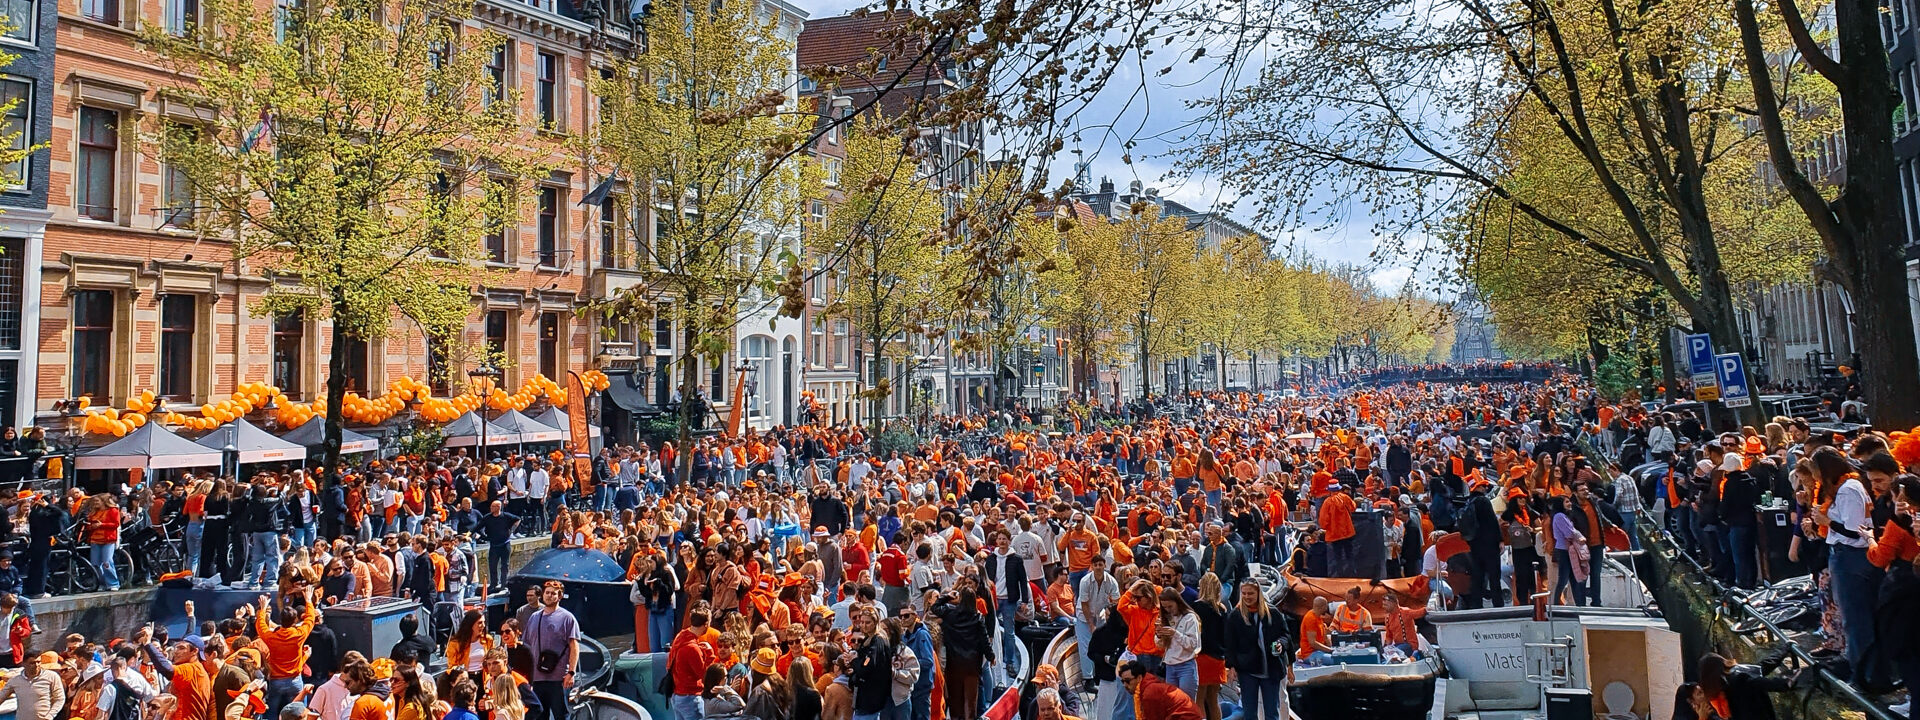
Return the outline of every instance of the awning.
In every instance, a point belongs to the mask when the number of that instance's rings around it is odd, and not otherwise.
[[[242,418],[238,418],[219,427],[196,441],[198,445],[221,452],[230,445],[237,451],[237,463],[244,464],[266,462],[280,462],[302,460],[308,455],[305,446],[274,436]]]
[[[661,411],[650,403],[645,396],[645,386],[638,372],[629,371],[621,373],[608,373],[609,386],[603,393],[610,403],[630,413],[645,415],[659,414]]]
[[[519,434],[491,422],[484,421],[475,412],[469,412],[444,425],[441,430],[445,439],[445,445],[451,447],[475,446],[482,444],[482,435],[484,430],[484,444],[488,446],[505,445],[513,445],[520,442]]]
[[[516,435],[521,443],[536,443],[559,442],[565,438],[566,434],[563,430],[538,422],[516,410],[509,410],[493,421],[496,426]]]
[[[78,457],[75,464],[78,470],[143,468],[158,469],[220,466],[223,460],[221,451],[208,449],[169,431],[156,422],[148,422],[120,439]]]
[[[550,407],[544,412],[533,417],[534,420],[548,426],[560,429],[567,438],[571,439],[570,426],[571,428],[570,416],[556,407]],[[597,437],[603,433],[599,427],[589,424],[589,437]]]
[[[282,436],[282,439],[308,448],[317,448],[324,444],[325,423],[323,419],[315,418]],[[376,451],[380,443],[373,438],[345,428],[341,428],[341,454],[349,454]]]

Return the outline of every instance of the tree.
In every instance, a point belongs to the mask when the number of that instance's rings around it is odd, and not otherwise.
[[[1083,254],[1076,260],[1098,264],[1097,284],[1091,289],[1100,304],[1125,321],[1118,326],[1134,349],[1140,372],[1140,391],[1142,398],[1151,394],[1151,358],[1188,350],[1190,335],[1182,331],[1193,311],[1196,289],[1195,268],[1200,251],[1197,234],[1186,229],[1184,218],[1162,218],[1154,206],[1138,203],[1118,222],[1092,224],[1082,241],[1073,245]]]
[[[697,420],[698,358],[721,363],[733,346],[734,331],[754,302],[769,305],[779,300],[780,270],[786,267],[789,290],[797,284],[797,252],[784,240],[818,190],[818,168],[792,153],[807,140],[809,115],[791,112],[792,44],[777,33],[777,18],[763,18],[752,0],[659,0],[643,20],[646,50],[617,60],[592,86],[605,105],[599,137],[587,147],[597,164],[629,184],[627,203],[635,237],[653,237],[651,263],[641,263],[644,282],[605,299],[599,310],[613,322],[643,321],[658,312],[661,301],[679,330],[685,352],[677,359],[681,394],[679,445],[687,447]],[[680,477],[691,473],[691,453],[681,454]],[[789,292],[781,313],[799,316]],[[668,382],[668,368],[658,369],[659,382]]]
[[[1794,0],[1785,0],[1772,4],[1800,59],[1839,94],[1847,160],[1843,179],[1832,199],[1798,167],[1792,137],[1808,138],[1817,135],[1793,132],[1798,115],[1782,110],[1793,102],[1783,102],[1769,58],[1781,56],[1764,41],[1753,0],[1735,0],[1733,5],[1744,64],[1772,170],[1819,237],[1834,276],[1851,297],[1861,365],[1860,384],[1877,425],[1905,428],[1920,425],[1920,399],[1910,390],[1920,375],[1920,357],[1915,354],[1914,319],[1906,285],[1900,182],[1893,150],[1895,112],[1901,96],[1894,89],[1882,32],[1882,3],[1878,0],[1835,0],[1832,5],[1837,58],[1814,37]],[[1782,71],[1783,83],[1794,74]],[[1910,118],[1917,108],[1904,108]]]
[[[1005,384],[1024,376],[1017,367],[1021,352],[1037,349],[1028,333],[1046,323],[1042,290],[1049,285],[1049,276],[1060,271],[1058,225],[1041,215],[1045,207],[1029,189],[1019,167],[997,166],[983,173],[978,183],[959,197],[956,210],[948,217],[948,260],[942,280],[961,331],[954,349],[985,353],[996,361],[992,406],[998,408],[1009,399]]]
[[[894,128],[868,119],[858,123],[847,133],[846,156],[841,176],[842,197],[821,222],[807,228],[811,252],[825,261],[825,272],[838,272],[843,279],[836,297],[831,298],[826,313],[847,317],[867,346],[867,388],[862,392],[869,405],[868,420],[877,437],[885,399],[892,395],[897,376],[909,376],[919,338],[940,333],[939,320],[950,297],[940,286],[944,264],[941,197],[918,172],[922,159],[914,141],[917,132],[904,137]],[[893,357],[899,370],[892,377],[883,372],[882,358]]]
[[[1252,85],[1203,104],[1224,127],[1188,156],[1186,167],[1233,179],[1246,192],[1272,194],[1265,214],[1284,223],[1328,202],[1321,190],[1356,198],[1387,219],[1382,230],[1394,238],[1426,237],[1456,208],[1481,218],[1513,212],[1558,237],[1564,253],[1588,252],[1656,286],[1725,352],[1743,351],[1727,265],[1729,227],[1715,218],[1717,173],[1731,173],[1753,186],[1752,132],[1735,117],[1738,69],[1732,34],[1715,3],[1681,0],[1622,6],[1614,0],[1526,1],[1510,4],[1455,0],[1415,8],[1397,0],[1344,0],[1333,5],[1276,1],[1223,18],[1227,22],[1245,21],[1241,40],[1269,47],[1274,56]]]
[[[465,189],[480,165],[527,173],[533,166],[515,156],[483,154],[513,144],[519,130],[504,101],[489,106],[483,65],[499,38],[456,28],[473,6],[456,0],[311,0],[281,8],[243,0],[203,0],[204,22],[182,36],[149,27],[142,37],[163,63],[196,83],[164,91],[199,112],[203,124],[161,123],[149,133],[169,168],[184,175],[192,189],[193,221],[211,234],[228,236],[235,257],[256,262],[278,278],[252,310],[262,314],[304,313],[307,318],[332,321],[323,454],[324,482],[337,482],[343,405],[347,393],[349,345],[386,335],[396,314],[410,318],[445,344],[461,339],[475,284],[484,279],[480,240],[488,225],[488,193]]]
[[[1265,343],[1267,336],[1283,318],[1285,298],[1270,294],[1272,280],[1283,276],[1276,273],[1262,240],[1257,235],[1241,235],[1227,240],[1219,246],[1202,250],[1194,268],[1195,284],[1203,298],[1187,325],[1193,340],[1203,348],[1210,347],[1216,359],[1217,385],[1223,389],[1227,386],[1228,364],[1232,359],[1249,357]]]

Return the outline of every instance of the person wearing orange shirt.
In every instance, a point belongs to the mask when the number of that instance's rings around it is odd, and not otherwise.
[[[212,679],[206,667],[201,661],[200,652],[197,646],[184,639],[174,641],[169,658],[173,666],[173,672],[168,690],[178,699],[175,710],[169,720],[209,720],[213,718],[215,705],[212,695]]]
[[[1323,665],[1331,660],[1332,644],[1331,613],[1328,602],[1324,596],[1316,596],[1313,601],[1313,609],[1302,618],[1301,635],[1297,658],[1312,665]]]
[[[1119,665],[1117,677],[1130,695],[1134,708],[1133,716],[1142,720],[1203,720],[1203,716],[1194,702],[1184,691],[1148,672],[1146,664],[1138,661],[1129,661]]]
[[[1345,487],[1340,485],[1333,485],[1333,492],[1321,504],[1318,515],[1318,524],[1325,531],[1329,554],[1329,569],[1333,577],[1360,577],[1353,567],[1356,548],[1354,539],[1356,534],[1352,518],[1357,506]]]
[[[256,635],[265,647],[264,673],[266,678],[265,700],[269,716],[277,716],[281,708],[299,696],[304,688],[303,674],[308,651],[305,643],[320,615],[314,605],[313,588],[308,587],[304,603],[285,602],[277,613],[269,613],[269,599],[265,594],[259,597],[255,620]],[[278,614],[278,622],[269,619],[270,614]]]
[[[1091,566],[1093,555],[1099,551],[1100,535],[1088,529],[1085,514],[1075,513],[1069,525],[1069,529],[1056,540],[1056,548],[1065,554],[1067,568],[1070,574],[1070,582],[1077,584]]]
[[[1333,626],[1339,633],[1357,633],[1372,629],[1373,620],[1370,612],[1362,602],[1360,589],[1356,586],[1347,590],[1343,604],[1333,615]]]
[[[1159,601],[1159,589],[1152,583],[1144,579],[1136,581],[1117,601],[1115,607],[1127,626],[1127,649],[1138,656],[1160,658],[1166,650],[1160,646],[1156,636],[1161,616],[1161,607]]]

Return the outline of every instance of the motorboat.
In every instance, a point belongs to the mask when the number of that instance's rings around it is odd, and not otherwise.
[[[1296,715],[1307,720],[1360,717],[1382,720],[1421,720],[1428,717],[1434,704],[1436,683],[1441,674],[1442,663],[1429,652],[1412,659],[1386,658],[1375,652],[1347,662],[1337,654],[1333,663],[1317,666],[1295,665],[1293,682],[1287,686],[1291,708]]]
[[[1435,646],[1446,673],[1441,688],[1444,717],[1462,720],[1530,720],[1549,717],[1599,718],[1603,720],[1669,720],[1673,695],[1682,681],[1681,637],[1660,618],[1650,616],[1643,608],[1523,606],[1434,612],[1427,615],[1435,630]]]

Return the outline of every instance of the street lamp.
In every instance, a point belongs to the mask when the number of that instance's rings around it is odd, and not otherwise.
[[[70,398],[55,402],[53,407],[64,421],[64,426],[55,444],[63,459],[63,492],[72,488],[77,479],[77,455],[83,434],[81,430],[81,420],[87,415],[81,407],[79,398]]]
[[[482,463],[484,468],[487,440],[488,420],[485,415],[486,403],[487,399],[483,393],[482,401],[477,409],[480,434],[476,460]],[[500,376],[501,372],[489,363],[484,363],[468,372],[469,379],[491,379]]]

